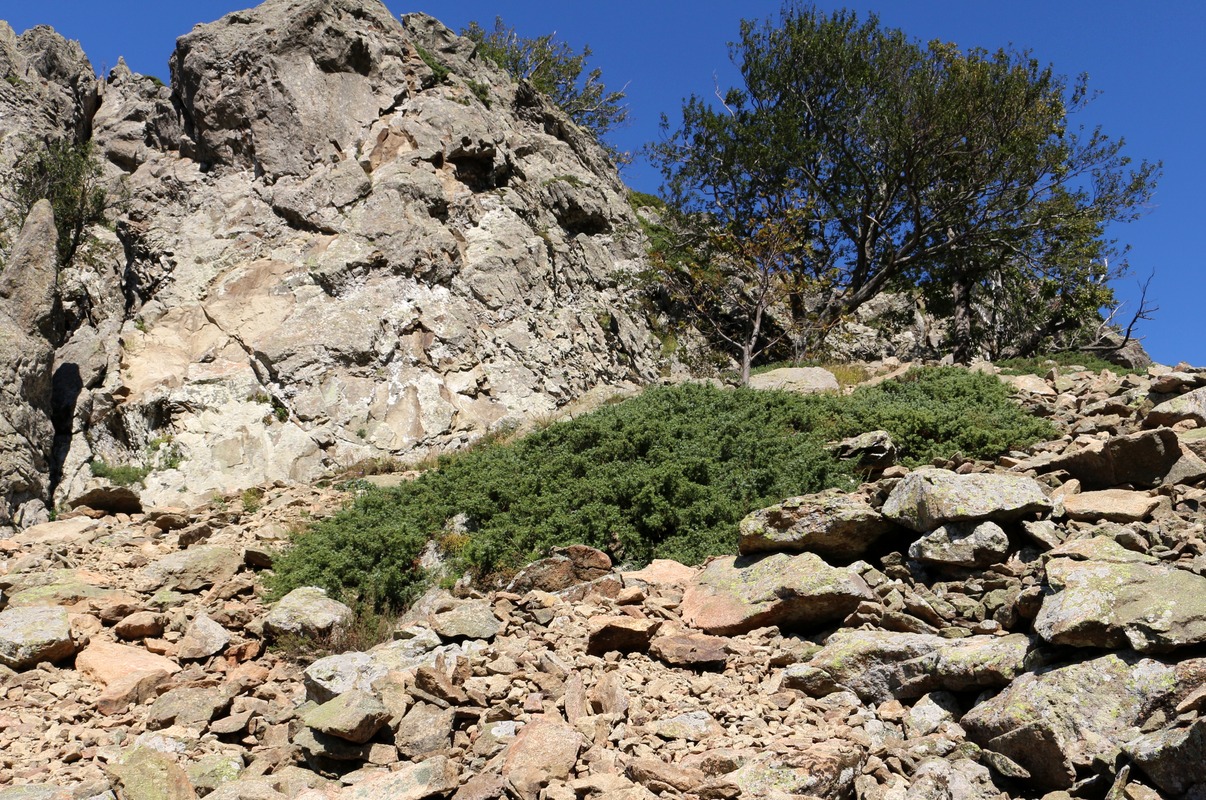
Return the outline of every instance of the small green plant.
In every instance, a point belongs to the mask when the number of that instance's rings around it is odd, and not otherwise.
[[[1114,364],[1093,353],[1070,351],[1024,358],[1006,359],[996,362],[1003,374],[1012,375],[1030,374],[1044,376],[1054,367],[1067,371],[1068,367],[1077,366],[1093,372],[1108,370],[1120,375],[1128,374],[1133,371],[1122,366]]]
[[[475,97],[488,109],[492,107],[492,103],[489,85],[468,78],[466,84]]]
[[[367,429],[363,427],[357,428],[356,435],[357,437],[363,440],[367,437]]]
[[[263,489],[256,487],[251,487],[243,491],[240,496],[242,508],[245,513],[252,514],[259,510],[262,504],[264,493]]]
[[[23,151],[17,160],[11,182],[4,190],[5,199],[14,207],[14,223],[20,225],[38,200],[46,198],[50,201],[58,234],[58,262],[60,267],[67,266],[87,239],[88,227],[104,222],[108,196],[101,184],[101,167],[91,141],[78,144],[69,140],[60,140],[47,143],[27,140]]]
[[[135,329],[143,333],[147,332],[147,324],[145,320],[140,317],[135,319],[134,324]]]
[[[95,477],[103,478],[118,486],[129,486],[143,481],[151,471],[149,467],[141,467],[130,465],[110,465],[103,460],[94,460],[89,465],[91,474]]]
[[[164,81],[158,77],[154,75],[148,75],[148,77],[156,87],[162,88],[166,85]]]
[[[171,435],[153,438],[148,444],[146,450],[147,457],[154,460],[156,468],[171,470],[179,468],[184,459],[183,451],[180,445],[175,441]]]
[[[262,390],[258,390],[255,392],[248,395],[247,400],[250,402],[271,405],[273,404],[273,399],[269,394]]]
[[[449,68],[438,60],[435,56],[424,48],[416,45],[415,48],[420,58],[428,67],[431,71],[432,75],[431,85],[446,83],[451,72]]]
[[[567,174],[562,174],[545,180],[542,185],[547,186],[557,182],[561,182],[566,183],[575,188],[582,188],[586,185],[582,179],[575,175]]]
[[[641,208],[651,207],[658,210],[666,209],[666,205],[665,201],[655,195],[635,190],[629,190],[628,195],[628,201],[631,208],[635,211]]]
[[[274,407],[274,415],[277,420],[284,423],[289,417],[289,411],[283,406],[279,405]]]
[[[5,76],[5,80],[10,86],[17,87],[21,86],[23,83],[17,75],[13,73],[10,73]]]

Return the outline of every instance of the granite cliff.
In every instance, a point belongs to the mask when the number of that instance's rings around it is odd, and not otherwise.
[[[360,460],[456,448],[493,428],[656,377],[660,351],[625,276],[643,266],[644,244],[624,187],[602,149],[546,99],[474,54],[474,46],[423,14],[394,18],[378,0],[273,0],[194,29],[177,41],[169,87],[119,65],[99,81],[79,46],[42,27],[20,35],[0,25],[0,160],[0,180],[11,176],[20,154],[44,139],[90,140],[103,165],[113,225],[95,227],[83,252],[59,276],[51,297],[0,298],[2,316],[43,313],[54,317],[49,336],[24,329],[4,337],[5,406],[13,432],[4,434],[2,525],[29,525],[105,483],[90,473],[91,463],[149,468],[140,496],[147,504],[181,503],[270,480],[310,480]],[[33,214],[4,271],[11,278],[37,268],[27,250],[45,237],[27,228],[46,224]]]

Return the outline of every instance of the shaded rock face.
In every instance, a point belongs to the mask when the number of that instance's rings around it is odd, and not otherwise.
[[[16,240],[0,278],[0,411],[0,511],[0,536],[14,524],[23,527],[48,520],[51,451],[53,443],[53,427],[51,423],[52,344],[57,316],[56,278],[57,274],[56,249],[57,236],[50,204],[44,199],[33,206]]]
[[[630,281],[646,258],[639,224],[604,152],[545,99],[474,55],[474,47],[427,16],[394,17],[378,0],[272,0],[194,29],[177,42],[170,89],[118,66],[102,83],[59,53],[29,86],[0,86],[0,110],[32,108],[38,119],[22,129],[64,135],[85,119],[112,190],[130,197],[116,215],[116,234],[97,228],[89,262],[63,271],[72,299],[55,368],[56,470],[63,474],[54,501],[63,505],[85,490],[90,460],[149,467],[143,499],[149,505],[183,504],[270,480],[306,481],[367,458],[443,451],[591,395],[598,398],[657,376],[660,356]],[[28,72],[35,38],[0,37],[0,51]],[[12,149],[0,149],[0,178],[17,158]],[[449,69],[437,74],[420,53]]]

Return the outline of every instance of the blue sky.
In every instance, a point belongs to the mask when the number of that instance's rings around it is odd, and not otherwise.
[[[1027,49],[1068,76],[1085,72],[1100,95],[1077,119],[1089,126],[1101,124],[1107,133],[1125,138],[1132,158],[1164,161],[1164,174],[1151,209],[1140,221],[1116,228],[1111,235],[1132,246],[1129,260],[1134,274],[1117,285],[1118,295],[1134,304],[1138,281],[1154,272],[1149,298],[1161,308],[1139,332],[1157,362],[1206,365],[1206,262],[1200,240],[1206,228],[1206,90],[1206,4],[1195,0],[1009,0],[883,0],[879,3],[818,1],[820,8],[848,7],[863,14],[873,10],[885,25],[900,28],[920,40],[938,39],[991,49],[1010,44]],[[621,149],[635,150],[656,137],[659,114],[675,115],[685,95],[711,94],[715,85],[730,86],[734,76],[725,44],[736,37],[740,19],[776,16],[781,3],[762,0],[723,3],[718,0],[612,0],[603,4],[562,0],[462,0],[424,4],[385,0],[393,12],[426,11],[456,30],[475,19],[488,26],[498,14],[523,34],[534,36],[553,31],[576,48],[589,43],[608,86],[627,87],[632,123],[612,137]],[[19,32],[42,22],[81,42],[98,72],[113,66],[120,54],[137,71],[168,78],[167,62],[176,39],[194,26],[252,4],[251,0],[117,0],[105,4],[90,0],[0,0],[0,15]],[[649,167],[638,162],[625,170],[625,180],[635,188],[656,193],[660,177]]]

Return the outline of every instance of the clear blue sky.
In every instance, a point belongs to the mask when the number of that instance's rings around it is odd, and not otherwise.
[[[933,38],[992,49],[1009,44],[1028,49],[1066,75],[1088,72],[1091,86],[1102,94],[1079,119],[1126,139],[1132,158],[1164,161],[1164,175],[1149,213],[1141,221],[1117,228],[1112,235],[1134,246],[1129,258],[1134,275],[1117,286],[1120,296],[1134,302],[1137,280],[1154,271],[1150,297],[1161,309],[1142,329],[1146,347],[1158,362],[1206,365],[1206,261],[1200,241],[1206,228],[1206,90],[1206,4],[1195,0],[1009,0],[883,0],[879,3],[818,1],[818,6],[878,13],[883,23],[927,41]],[[778,1],[662,0],[611,0],[605,3],[558,0],[461,0],[420,5],[407,0],[385,0],[393,12],[426,11],[456,30],[475,19],[488,26],[498,14],[526,36],[553,31],[576,48],[589,43],[608,86],[627,86],[632,124],[612,138],[621,149],[635,150],[657,136],[658,117],[664,111],[674,117],[683,97],[692,93],[711,94],[716,79],[724,87],[734,79],[725,44],[736,37],[740,18],[776,16],[781,5]],[[91,0],[0,0],[0,15],[19,32],[42,22],[81,42],[98,72],[112,66],[121,54],[135,71],[168,78],[167,62],[176,38],[196,24],[253,4],[253,0],[114,0],[105,4]],[[656,192],[660,178],[646,165],[637,162],[624,173],[633,188]]]

